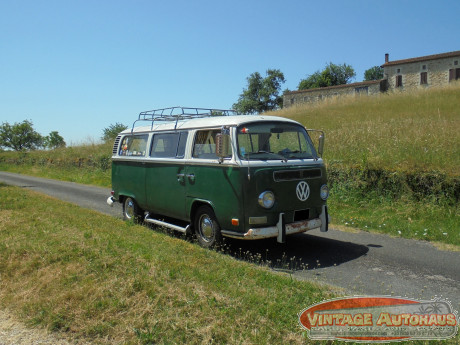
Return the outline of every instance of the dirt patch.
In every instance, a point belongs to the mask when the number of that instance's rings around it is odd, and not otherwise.
[[[0,310],[0,345],[73,345],[76,343],[71,343],[61,338],[42,329],[32,328],[27,327],[22,323],[14,318],[11,314],[4,310]]]

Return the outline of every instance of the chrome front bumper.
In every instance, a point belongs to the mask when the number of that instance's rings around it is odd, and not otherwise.
[[[329,219],[327,211],[327,206],[323,206],[322,212],[318,218],[286,224],[284,220],[284,213],[279,214],[279,222],[274,226],[255,228],[251,228],[245,234],[222,230],[222,234],[227,237],[249,240],[253,240],[277,237],[277,241],[284,244],[286,235],[305,232],[310,230],[319,229],[323,232],[328,231],[328,223]]]
[[[321,228],[322,223],[320,218],[292,223],[288,224],[284,224],[283,217],[284,214],[280,214],[279,222],[274,226],[259,228],[249,229],[244,235],[244,239],[252,240],[259,239],[277,237],[277,241],[281,243],[285,242],[285,236],[297,233],[305,232],[314,229]]]

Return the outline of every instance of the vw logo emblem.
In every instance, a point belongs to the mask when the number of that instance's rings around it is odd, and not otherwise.
[[[308,198],[310,193],[310,189],[308,184],[304,181],[300,181],[302,182],[299,182],[296,188],[296,194],[299,200],[302,201],[306,201]]]

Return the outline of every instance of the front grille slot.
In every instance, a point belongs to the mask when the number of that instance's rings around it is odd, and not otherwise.
[[[321,177],[321,169],[303,169],[301,170],[289,170],[275,171],[274,174],[274,180],[278,182],[279,181],[302,180],[302,179],[311,178],[317,178]]]
[[[294,222],[306,220],[308,220],[310,215],[309,214],[309,209],[304,209],[306,210],[298,210],[294,212]]]

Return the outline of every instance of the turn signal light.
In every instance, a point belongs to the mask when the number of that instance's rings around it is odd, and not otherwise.
[[[237,219],[233,218],[232,221],[232,225],[234,226],[238,226],[239,224],[239,219]]]

